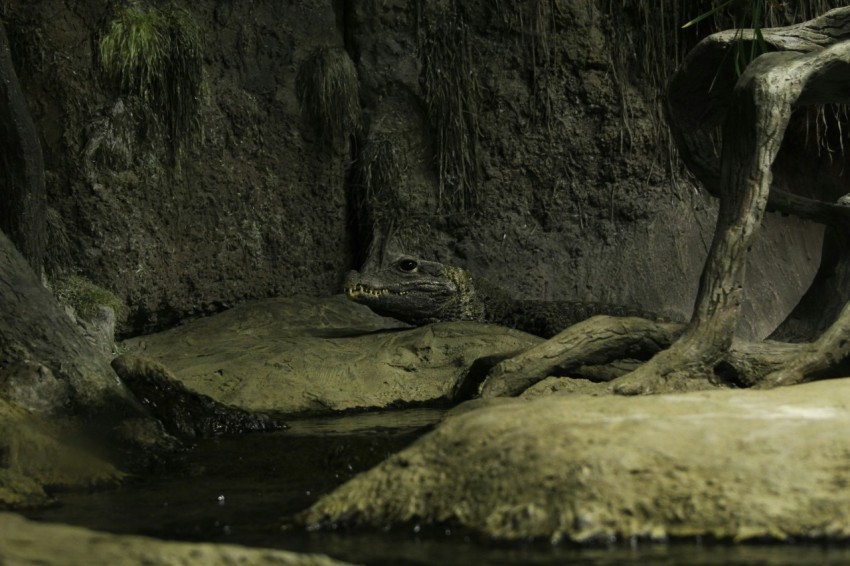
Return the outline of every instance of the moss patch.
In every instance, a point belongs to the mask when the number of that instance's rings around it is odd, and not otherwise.
[[[126,313],[126,305],[112,292],[96,285],[84,277],[74,275],[54,283],[55,295],[60,302],[73,308],[77,315],[84,320],[91,320],[100,306],[106,306],[112,308],[118,320]]]

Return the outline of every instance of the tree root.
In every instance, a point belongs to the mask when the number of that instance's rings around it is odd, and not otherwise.
[[[850,348],[850,336],[845,329],[849,326],[840,319],[815,342],[794,344],[767,340],[759,342],[735,341],[723,355],[708,363],[702,352],[687,347],[695,342],[675,339],[683,332],[683,325],[657,322],[633,317],[624,318],[598,316],[570,327],[550,340],[495,365],[479,388],[479,396],[483,398],[516,396],[548,376],[562,374],[583,378],[586,371],[595,376],[594,381],[607,381],[610,376],[622,373],[617,366],[618,361],[627,359],[626,366],[633,364],[633,357],[645,358],[655,353],[654,357],[626,375],[610,380],[609,393],[624,395],[676,393],[725,387],[746,387],[767,388],[794,384],[826,377],[837,377],[847,371],[832,354],[840,351],[845,358]],[[841,315],[850,320],[850,306]]]
[[[840,369],[840,363],[850,354],[850,306],[846,306],[832,325],[816,340],[804,344],[734,344],[734,334],[745,282],[746,255],[762,221],[769,199],[774,208],[797,214],[793,207],[801,202],[780,191],[795,184],[784,177],[774,181],[773,165],[782,147],[795,108],[815,104],[850,102],[850,7],[836,9],[806,23],[762,32],[763,37],[739,30],[705,38],[688,56],[670,83],[668,92],[668,122],[684,162],[721,203],[712,246],[701,277],[693,316],[686,328],[666,326],[641,319],[591,319],[518,356],[499,363],[481,386],[480,395],[487,396],[514,395],[561,366],[576,367],[660,349],[651,360],[611,383],[612,392],[626,395],[696,390],[724,385],[772,387],[818,378]],[[829,222],[833,230],[847,230],[845,206],[821,205],[806,199],[807,206],[797,206],[802,216]],[[742,49],[741,42],[765,41],[773,51],[757,57],[738,78],[731,65],[730,49]],[[722,125],[722,147],[719,156],[714,152],[716,128]],[[850,266],[850,251],[841,248],[837,265]],[[832,302],[840,309],[846,297]],[[821,281],[829,276],[826,269],[819,273]]]
[[[517,395],[531,385],[553,373],[558,367],[568,370],[578,366],[603,364],[618,359],[651,355],[670,345],[682,328],[681,324],[661,323],[634,317],[623,317],[597,316],[574,325],[552,338],[512,358],[502,361],[493,368],[479,390],[480,395],[485,398]]]
[[[775,387],[839,374],[850,352],[850,304],[845,290],[850,284],[850,231],[847,227],[848,206],[820,203],[847,194],[846,182],[821,183],[806,178],[806,166],[818,167],[807,154],[786,153],[800,151],[796,145],[785,153],[775,180],[773,168],[782,149],[794,109],[803,106],[850,102],[850,7],[842,7],[799,25],[761,31],[761,36],[741,30],[718,33],[698,43],[671,80],[668,92],[668,122],[683,161],[708,190],[721,200],[713,242],[703,270],[693,316],[686,328],[633,318],[596,317],[575,325],[548,341],[495,366],[479,390],[482,397],[515,395],[561,367],[571,371],[586,364],[600,364],[637,355],[654,355],[647,363],[611,382],[611,392],[626,395],[696,390],[720,386]],[[834,318],[832,325],[813,341],[798,344],[734,342],[734,335],[745,282],[746,257],[770,201],[771,208],[829,224],[829,236],[817,278],[793,316],[807,327],[823,328]],[[771,50],[753,60],[739,77],[733,68],[730,51],[758,41],[768,44]],[[817,200],[784,192],[792,187],[817,196]],[[722,145],[719,155],[715,152],[717,126],[722,126]],[[818,316],[810,316],[811,304],[823,307]],[[828,301],[820,300],[825,288],[831,294]]]

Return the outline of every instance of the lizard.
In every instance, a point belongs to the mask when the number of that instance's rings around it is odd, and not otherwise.
[[[349,299],[365,305],[378,314],[391,317],[416,326],[437,322],[460,321],[473,321],[503,325],[546,338],[550,338],[571,325],[596,315],[631,316],[659,320],[659,317],[634,308],[595,302],[567,301],[520,300],[513,298],[506,292],[459,267],[400,254],[391,260],[382,262],[367,261],[361,271],[352,271],[345,277],[344,290]]]

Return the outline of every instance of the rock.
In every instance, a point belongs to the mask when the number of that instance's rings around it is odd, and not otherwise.
[[[0,508],[27,508],[43,506],[53,502],[46,489],[87,489],[98,486],[114,485],[125,476],[111,464],[104,461],[87,448],[85,439],[73,423],[56,419],[47,420],[36,414],[31,414],[0,399]]]
[[[285,428],[284,424],[261,414],[256,414],[220,403],[205,395],[190,391],[160,364],[134,356],[125,354],[113,360],[112,365],[121,378],[139,400],[162,425],[168,433],[177,437],[190,439],[220,435],[231,435],[250,432],[278,430]],[[150,437],[150,431],[139,430],[142,434],[141,441]]]
[[[91,343],[93,347],[105,357],[109,357],[113,354],[115,341],[116,315],[112,307],[102,305],[98,305],[95,309],[90,319],[86,320],[78,317],[77,322],[80,326],[86,339]]]
[[[729,390],[635,398],[577,395],[554,395],[531,400],[513,399],[460,411],[415,444],[325,496],[300,517],[306,524],[349,523],[377,528],[414,520],[423,525],[450,522],[497,539],[540,538],[583,542],[622,539],[708,536],[731,540],[850,537],[850,495],[847,472],[850,467],[850,378],[765,391]]]
[[[39,363],[28,361],[22,361],[0,368],[0,398],[18,406],[30,412],[46,414],[57,413],[70,402],[70,387],[64,382],[58,380],[50,369]]]
[[[50,369],[57,379],[69,384],[75,409],[92,417],[96,415],[107,420],[116,415],[123,417],[142,415],[142,411],[109,366],[107,357],[91,343],[33,271],[8,238],[0,231],[0,302],[3,306],[0,310],[0,366],[10,366],[29,360]]]
[[[130,340],[124,344],[133,353],[141,353],[167,367],[186,387],[226,404],[248,410],[284,413],[324,413],[354,409],[372,409],[450,400],[476,359],[517,352],[540,342],[539,338],[510,329],[474,323],[447,323],[412,329],[399,322],[379,316],[341,296],[323,299],[273,299],[243,304],[228,311],[157,334]]]
[[[114,535],[77,527],[33,522],[11,513],[0,513],[0,564],[30,564],[74,566],[78,565],[101,564],[119,565],[126,564],[188,565],[193,564],[240,564],[290,566],[329,566],[346,564],[321,555],[303,555],[281,550],[245,548],[233,545],[166,542],[146,537]]]

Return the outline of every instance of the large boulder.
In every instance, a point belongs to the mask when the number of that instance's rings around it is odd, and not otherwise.
[[[290,414],[324,413],[354,409],[375,409],[452,400],[476,359],[509,355],[539,343],[540,339],[515,330],[477,323],[447,323],[412,329],[392,319],[381,317],[341,296],[326,298],[271,299],[243,304],[225,312],[159,333],[130,340],[124,344],[131,353],[142,354],[164,365],[189,389],[242,409]]]
[[[415,444],[324,497],[301,516],[307,524],[349,523],[377,527],[413,521],[422,524],[454,523],[498,539],[542,538],[575,541],[706,536],[742,540],[757,538],[850,537],[850,492],[847,471],[850,467],[850,380],[841,379],[767,391],[718,391],[638,398],[579,395],[552,395],[531,400],[514,399],[461,411]]]

